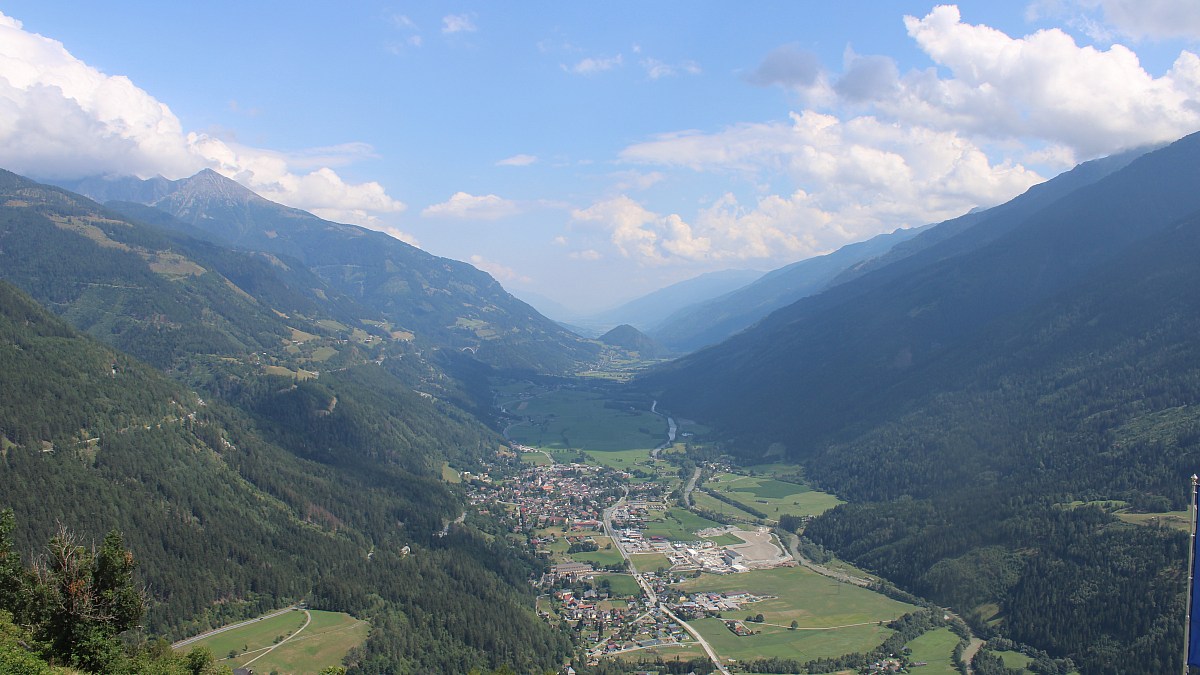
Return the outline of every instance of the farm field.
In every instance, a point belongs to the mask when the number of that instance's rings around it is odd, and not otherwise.
[[[733,499],[765,513],[773,520],[778,520],[782,514],[801,515],[817,515],[843,502],[836,497],[827,493],[814,490],[807,486],[783,481],[764,476],[743,476],[732,474],[721,474],[716,480],[705,483],[705,487],[728,495]]]
[[[959,640],[958,636],[951,632],[949,628],[943,628],[930,631],[909,642],[907,646],[912,650],[910,658],[913,662],[924,662],[929,665],[922,667],[920,672],[941,675],[955,674],[959,672],[953,661],[953,651]]]
[[[340,665],[342,659],[350,649],[361,644],[366,640],[369,624],[343,613],[309,610],[312,620],[304,630],[271,652],[254,661],[251,667],[257,672],[277,672],[285,674],[317,673],[325,667]],[[187,647],[202,646],[210,648],[221,664],[239,668],[275,644],[278,637],[292,634],[305,624],[306,617],[303,611],[293,611],[241,627],[192,644]],[[231,651],[236,653],[235,658],[228,658]]]
[[[665,661],[699,659],[707,658],[703,649],[693,642],[680,645],[658,646],[619,654],[616,658],[624,662],[636,664],[642,661],[647,662],[647,668],[654,671],[655,667],[652,662],[659,657]]]
[[[605,574],[596,578],[597,583],[603,579],[607,579],[610,584],[610,591],[613,597],[637,596],[641,594],[641,589],[637,582],[631,575],[625,574]]]
[[[738,520],[751,521],[756,520],[755,516],[737,507],[721,501],[710,495],[699,490],[694,490],[691,495],[692,502],[696,507]]]
[[[601,393],[561,389],[544,392],[523,400],[501,400],[503,406],[513,414],[528,416],[530,423],[512,426],[509,433],[512,439],[521,444],[548,449],[580,449],[598,453],[627,450],[649,450],[660,444],[666,437],[667,424],[664,418],[649,412],[605,407],[606,400]]]
[[[597,551],[589,552],[580,552],[568,555],[570,558],[576,561],[593,563],[597,568],[613,565],[618,565],[622,563],[623,558],[615,546],[606,550],[604,546],[612,541],[606,537],[596,537],[595,539],[600,547]]]
[[[793,619],[797,621],[799,628],[825,628],[855,624],[894,620],[914,607],[860,587],[835,581],[802,567],[784,567],[724,576],[704,575],[677,585],[679,589],[687,591],[717,591],[722,592],[745,591],[758,595],[773,595],[778,597],[750,604],[742,608],[749,614],[763,613],[765,622],[787,627]],[[833,633],[838,631],[815,631]]]
[[[761,634],[740,637],[732,633],[719,618],[706,618],[689,622],[696,630],[700,632],[722,658],[739,661],[752,660],[759,657],[776,657],[796,659],[802,661],[825,657],[834,657],[850,653],[869,651],[879,645],[891,634],[891,630],[872,623],[865,625],[833,630],[809,631],[790,631],[786,627],[762,626],[750,622],[745,625],[753,630],[762,630]]]
[[[661,536],[670,541],[692,541],[700,539],[695,532],[703,529],[722,526],[722,524],[709,520],[683,508],[672,508],[664,513],[664,520],[660,522],[648,522],[643,530],[645,537]]]

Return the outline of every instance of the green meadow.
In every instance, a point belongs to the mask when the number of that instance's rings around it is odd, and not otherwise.
[[[361,645],[366,640],[369,624],[343,613],[309,610],[312,619],[308,626],[275,649],[255,660],[250,666],[256,672],[290,674],[317,673],[326,667],[339,665],[351,648]],[[236,668],[263,654],[278,641],[300,630],[307,619],[303,611],[292,611],[213,636],[187,646],[187,651],[196,646],[206,647],[212,651],[220,663]]]
[[[573,450],[580,449],[596,453],[637,450],[647,452],[665,441],[668,425],[664,418],[644,410],[619,409],[606,406],[606,399],[602,394],[589,391],[560,389],[541,392],[526,399],[502,400],[504,407],[512,414],[528,417],[530,423],[513,426],[508,433],[514,441],[529,446],[554,450]]]
[[[913,662],[924,662],[928,665],[920,667],[921,674],[929,673],[935,675],[954,674],[959,672],[953,661],[953,652],[960,638],[947,628],[942,628],[930,631],[909,642],[907,646],[912,650],[910,658]]]

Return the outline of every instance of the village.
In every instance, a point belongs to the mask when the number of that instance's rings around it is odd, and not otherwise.
[[[662,484],[651,481],[634,483],[630,473],[588,463],[522,465],[510,478],[472,482],[471,502],[480,512],[499,515],[513,537],[522,537],[533,552],[549,561],[548,571],[533,582],[544,591],[537,608],[546,621],[560,621],[575,631],[590,660],[659,646],[695,642],[680,620],[740,612],[744,605],[764,599],[746,592],[683,594],[670,588],[703,572],[724,575],[794,563],[765,530],[749,532],[730,527],[701,530],[692,541],[672,541],[662,535],[646,533],[655,523],[663,521],[669,508]],[[722,546],[704,538],[731,534],[742,543]],[[638,560],[660,562],[655,571],[637,572]],[[741,621],[729,630],[740,635]]]

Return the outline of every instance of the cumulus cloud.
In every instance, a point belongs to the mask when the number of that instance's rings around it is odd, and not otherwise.
[[[500,160],[496,162],[497,166],[528,166],[538,162],[538,157],[533,155],[525,154],[519,154]]]
[[[585,58],[570,66],[562,63],[561,68],[566,72],[581,75],[592,75],[610,70],[619,67],[623,64],[623,57],[620,53],[612,57],[591,57]]]
[[[1190,0],[1038,0],[1027,6],[1026,15],[1031,20],[1048,19],[1060,21],[1067,26],[1083,33],[1098,43],[1110,43],[1125,38],[1138,42],[1180,40],[1195,42],[1200,39],[1200,6]]]
[[[981,148],[953,132],[892,124],[867,115],[843,121],[832,115],[808,111],[792,114],[788,123],[741,124],[713,134],[690,133],[672,134],[625,148],[620,155],[624,161],[713,172],[733,172],[755,182],[783,175],[793,187],[787,194],[763,196],[749,209],[728,194],[701,212],[687,229],[624,198],[577,213],[575,219],[607,222],[614,233],[614,244],[628,255],[658,262],[672,255],[696,259],[777,257],[821,253],[843,244],[900,227],[920,225],[956,216],[978,205],[992,205],[1003,202],[1043,179],[1034,170],[1006,161],[992,162]]]
[[[575,251],[568,254],[568,258],[575,260],[595,261],[603,258],[603,255],[594,249],[584,249],[586,250]]]
[[[747,81],[760,86],[780,85],[791,88],[805,88],[814,85],[823,69],[817,56],[811,52],[803,50],[794,44],[788,44],[777,48],[768,54],[760,65],[745,77]]]
[[[868,102],[886,99],[895,95],[899,85],[899,69],[890,57],[882,56],[860,56],[847,49],[846,68],[833,86],[835,92],[844,99],[854,102]]]
[[[516,203],[493,194],[478,196],[463,192],[457,192],[444,202],[427,207],[422,212],[422,217],[482,220],[495,220],[513,215],[521,211]]]
[[[176,179],[208,167],[238,181],[267,198],[337,220],[379,226],[378,215],[403,211],[405,204],[390,197],[379,183],[349,184],[330,168],[372,154],[367,144],[347,144],[288,155],[240,145],[205,134],[184,131],[178,118],[163,104],[122,76],[109,76],[73,57],[61,43],[24,30],[21,23],[0,13],[0,164],[14,171],[50,178],[68,178],[100,174],[162,175]]]
[[[938,6],[923,18],[904,17],[908,34],[933,61],[950,72],[952,77],[941,78],[934,69],[909,73],[901,79],[899,94],[879,104],[879,112],[903,121],[997,138],[1039,139],[1068,146],[1085,158],[1140,144],[1172,140],[1200,128],[1200,57],[1183,50],[1169,71],[1157,79],[1143,69],[1135,53],[1118,43],[1104,50],[1078,45],[1071,36],[1058,29],[1041,30],[1018,39],[987,26],[964,23],[956,6]]]

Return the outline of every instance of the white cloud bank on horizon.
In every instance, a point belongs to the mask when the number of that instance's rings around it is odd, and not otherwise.
[[[269,199],[313,212],[324,218],[361,224],[386,231],[378,216],[403,211],[407,206],[389,196],[378,182],[349,184],[328,166],[315,166],[317,161],[335,165],[371,151],[363,144],[350,144],[291,155],[230,143],[202,133],[184,132],[180,121],[166,106],[122,76],[108,76],[71,55],[60,42],[24,30],[20,22],[0,12],[0,164],[13,171],[49,178],[72,178],[103,174],[137,175],[144,178],[159,174],[174,179],[211,167]]]

